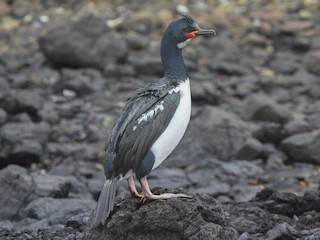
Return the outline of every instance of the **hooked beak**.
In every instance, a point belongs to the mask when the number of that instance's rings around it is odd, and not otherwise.
[[[185,34],[185,37],[189,39],[189,38],[193,38],[197,36],[204,35],[202,36],[216,35],[216,32],[213,30],[198,29],[198,30]]]

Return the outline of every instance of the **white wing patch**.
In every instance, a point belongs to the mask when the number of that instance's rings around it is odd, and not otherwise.
[[[143,114],[142,115],[138,120],[138,124],[139,124],[143,121],[146,121],[154,115],[159,111],[160,111],[160,112],[164,110],[164,106],[163,105],[164,101],[162,101],[158,104],[157,104],[154,108]],[[133,130],[135,130],[134,128]]]

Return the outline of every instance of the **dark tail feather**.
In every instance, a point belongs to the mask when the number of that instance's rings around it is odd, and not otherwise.
[[[103,225],[108,217],[114,206],[114,201],[116,193],[116,188],[117,182],[116,178],[111,180],[107,180],[105,181],[98,201],[97,206],[94,213],[94,217],[92,223],[93,227],[97,226],[101,224]]]

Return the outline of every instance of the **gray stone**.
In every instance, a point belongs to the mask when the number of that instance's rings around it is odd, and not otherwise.
[[[82,213],[91,212],[96,205],[95,201],[91,199],[66,199],[44,198],[38,198],[29,203],[26,208],[27,216],[39,220],[48,219],[49,224],[55,225],[58,224],[65,224],[68,219],[75,215]]]
[[[31,175],[34,185],[36,193],[39,197],[44,197],[63,198],[67,198],[69,194],[71,185],[71,182],[75,180],[75,178],[70,176],[57,176],[53,175],[45,174],[32,173]]]
[[[97,154],[89,145],[85,144],[64,144],[54,143],[50,143],[47,145],[50,156],[65,158],[67,157],[71,157],[76,160],[80,160],[82,159],[87,161],[91,161],[97,158]]]
[[[235,63],[230,62],[218,61],[215,60],[213,63],[208,66],[210,70],[216,71],[219,73],[229,75],[236,75],[240,76],[245,75],[250,73],[250,70],[245,66]]]
[[[0,100],[0,104],[7,112],[12,113],[28,112],[31,115],[36,115],[38,111],[41,107],[43,103],[43,99],[37,90],[27,89],[29,90],[21,90],[11,91],[6,94],[5,94],[4,98],[1,102]]]
[[[320,75],[320,50],[316,50],[314,51],[310,51],[310,53],[306,55],[305,60],[304,58],[304,63],[305,67],[308,71],[317,75]]]
[[[141,206],[136,205],[138,202],[130,197],[123,200],[118,204],[114,212],[103,227],[88,229],[84,239],[111,239],[171,239],[175,238],[180,239],[235,239],[236,235],[235,231],[229,227],[229,220],[228,215],[224,213],[219,203],[213,198],[204,194],[201,195],[197,194],[184,193],[193,196],[189,199],[183,198],[175,198],[164,200],[154,201]],[[166,220],[164,222],[164,215]]]
[[[73,22],[69,21],[60,22],[48,30],[47,34],[43,35],[39,40],[40,46],[48,60],[54,64],[63,67],[90,67],[102,69],[107,65],[124,59],[127,53],[127,45],[123,37],[118,33],[108,28],[105,24],[105,19],[92,15],[87,15]]]
[[[292,61],[288,61],[289,59],[287,58],[284,62],[284,59],[276,59],[272,61],[271,60],[270,67],[278,73],[283,74],[290,74],[290,75],[297,71],[299,66],[298,64]]]
[[[271,99],[265,95],[261,94],[252,94],[245,99],[243,112],[244,116],[250,119],[255,120],[262,121],[266,121],[282,123],[287,122],[290,117],[290,112],[285,106],[281,105],[278,104]]]
[[[0,170],[0,183],[1,181],[0,189],[1,193],[0,198],[0,220],[11,220],[15,217],[19,215],[19,210],[24,208],[28,202],[33,192],[33,187],[32,178],[27,174],[27,170],[23,168],[16,165],[10,165]]]
[[[8,163],[13,164],[17,164],[21,166],[29,166],[33,163],[38,163],[40,162],[43,155],[43,149],[41,143],[35,140],[27,139],[23,139],[21,140],[16,142],[11,145],[7,156],[8,160]]]
[[[149,183],[151,187],[156,187],[156,186],[164,188],[170,188],[174,189],[179,188],[184,188],[191,184],[190,183],[184,171],[180,169],[176,168],[160,168],[153,171],[150,173],[148,180],[149,178]]]
[[[261,152],[263,148],[263,145],[257,140],[253,138],[248,138],[245,143],[238,151],[235,156],[235,158],[242,160],[252,160],[256,158]]]
[[[155,75],[159,76],[163,75],[163,66],[160,57],[155,57],[151,55],[151,53],[148,54],[143,56],[133,55],[135,56],[129,56],[128,61],[129,64],[132,65],[137,75]]]
[[[7,120],[7,115],[6,111],[0,108],[0,126],[4,124]]]
[[[126,41],[129,48],[135,50],[141,50],[147,47],[148,43],[148,38],[147,38],[143,35],[142,34],[138,34],[132,31],[131,31],[127,34],[126,39]]]
[[[36,140],[41,142],[45,142],[47,140],[50,128],[48,124],[45,122],[42,122],[38,123],[8,123],[3,126],[1,130],[0,135],[4,142],[13,143],[15,143],[21,141],[22,139],[26,140],[27,139],[31,139]]]
[[[257,128],[253,131],[253,136],[263,143],[272,143],[276,145],[280,143],[286,136],[286,135],[281,124],[280,123],[270,122],[259,122],[259,124]]]
[[[231,113],[217,108],[211,107],[203,107],[197,115],[197,117],[192,120],[189,127],[190,130],[187,132],[186,137],[192,139],[192,143],[198,143],[202,149],[202,151],[209,153],[221,160],[230,160],[234,155],[243,145],[245,141],[251,134],[248,126],[240,119],[235,115]],[[184,147],[184,151],[190,153],[192,150],[189,145]]]
[[[291,136],[287,138],[282,141],[281,146],[284,152],[289,156],[289,160],[295,161],[308,162],[319,164],[320,162],[320,132],[318,131],[313,131],[315,132],[296,134]]]
[[[307,132],[311,130],[311,126],[306,121],[302,120],[291,120],[293,121],[289,121],[284,127],[284,130],[287,135],[289,136],[295,134]]]

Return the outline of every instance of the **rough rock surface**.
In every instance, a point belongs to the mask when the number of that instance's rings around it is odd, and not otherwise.
[[[320,104],[319,59],[320,42],[318,1],[236,1],[188,1],[190,10],[202,28],[214,28],[218,34],[212,38],[196,38],[183,51],[191,82],[193,104],[191,120],[187,132],[179,145],[168,159],[148,176],[153,191],[167,191],[163,188],[185,192],[194,198],[152,202],[139,207],[138,200],[129,198],[126,180],[119,182],[117,190],[117,208],[107,225],[90,231],[90,219],[104,181],[103,164],[105,142],[126,100],[137,88],[161,77],[163,73],[159,52],[161,37],[167,25],[175,17],[172,10],[176,8],[175,2],[153,1],[117,1],[116,5],[108,1],[56,1],[0,1],[0,183],[0,239],[52,239],[57,240],[82,239],[88,234],[119,236],[117,231],[105,232],[113,225],[133,238],[143,237],[143,229],[147,230],[144,238],[151,238],[150,231],[156,229],[158,238],[162,234],[157,226],[148,224],[144,217],[165,227],[165,234],[176,233],[177,239],[212,239],[218,232],[228,240],[233,236],[240,239],[319,239],[320,212],[319,207],[319,152]],[[155,215],[150,213],[174,213],[170,219],[167,214]]]
[[[130,198],[122,201],[118,204],[115,211],[105,225],[100,227],[89,230],[86,239],[178,239],[236,239],[236,233],[233,229],[229,227],[229,216],[222,209],[221,205],[213,198],[208,195],[202,194],[192,194],[189,199],[181,198],[177,198],[166,200],[155,201],[142,205],[136,200]]]
[[[127,49],[127,45],[120,34],[108,28],[104,25],[105,19],[91,15],[74,22],[63,22],[57,26],[53,27],[49,33],[43,36],[40,40],[40,45],[45,54],[50,61],[57,66],[72,67],[94,67],[99,69],[103,69],[107,65],[121,60],[125,57]]]

